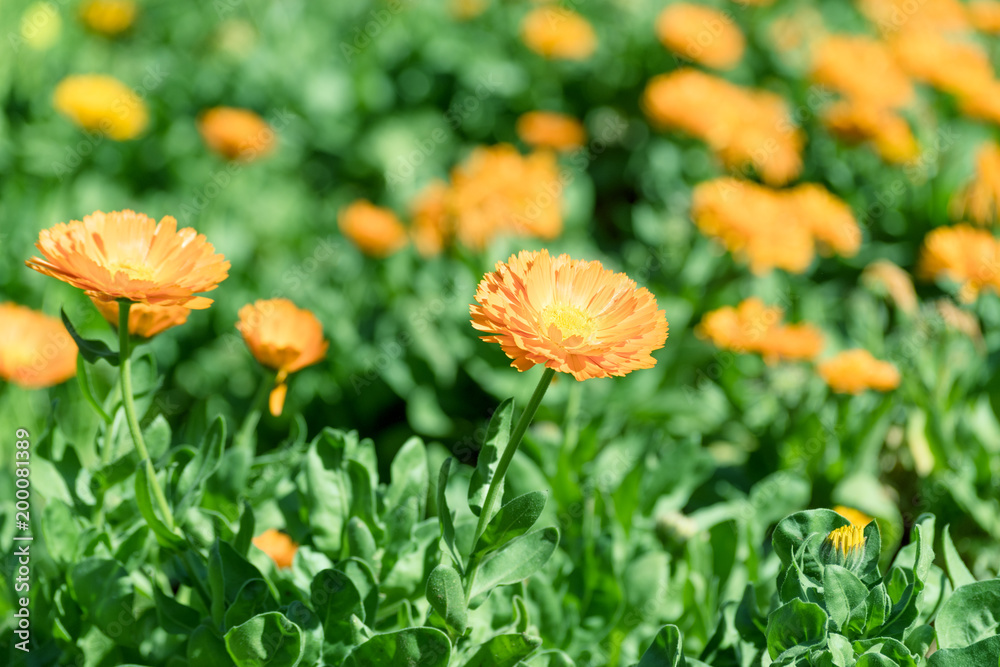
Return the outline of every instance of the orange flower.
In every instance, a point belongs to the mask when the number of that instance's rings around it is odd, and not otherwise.
[[[518,119],[516,126],[517,134],[524,143],[536,148],[549,148],[559,151],[569,151],[580,147],[586,142],[586,132],[582,124],[574,118],[564,114],[549,112],[534,111],[521,115]]]
[[[411,204],[411,213],[413,220],[410,231],[412,240],[419,253],[425,257],[434,256],[440,254],[446,242],[450,239],[451,233],[448,210],[448,201],[449,193],[447,185],[443,182],[437,181],[428,186]]]
[[[84,24],[93,30],[108,35],[116,35],[125,31],[132,25],[136,15],[136,4],[131,0],[90,0],[81,7],[81,18]]]
[[[875,359],[866,349],[854,349],[842,352],[818,366],[819,374],[835,393],[843,393],[858,394],[868,389],[874,389],[880,391],[890,391],[898,387],[900,380],[899,371],[890,363]]]
[[[583,60],[589,57],[596,49],[596,36],[592,27],[586,19],[570,10],[553,6],[535,8],[527,14],[521,24],[521,37],[528,48],[544,57],[552,59]]]
[[[976,175],[969,184],[952,198],[951,204],[952,216],[959,218],[966,218],[979,225],[990,225],[996,223],[1000,212],[1000,144],[989,142],[980,147],[976,155]]]
[[[1000,243],[989,231],[975,228],[966,224],[960,224],[953,227],[939,227],[928,233],[924,240],[918,265],[918,275],[927,280],[948,279],[961,284],[959,295],[961,300],[968,303],[975,300],[982,289],[988,287],[1000,292]]]
[[[767,306],[758,298],[752,297],[743,301],[735,308],[727,306],[707,313],[696,328],[696,335],[710,340],[719,347],[742,353],[752,352],[761,354],[769,364],[781,360],[807,360],[815,358],[821,351],[824,343],[822,333],[810,324],[782,325],[783,312],[779,307]]]
[[[968,10],[970,21],[976,29],[982,32],[995,35],[1000,34],[1000,3],[995,0],[973,0],[968,6]]]
[[[852,525],[863,528],[869,524],[874,519],[866,514],[854,508],[838,505],[833,508],[833,511],[850,521]]]
[[[877,260],[866,267],[861,275],[862,282],[880,293],[888,295],[898,308],[907,313],[915,313],[918,308],[918,303],[912,280],[907,272],[888,260]]]
[[[395,214],[389,209],[376,206],[365,200],[357,200],[341,211],[338,220],[340,230],[366,254],[373,257],[382,258],[389,256],[404,246],[407,241],[407,232]]]
[[[967,29],[969,25],[965,7],[957,0],[921,0],[917,6],[909,0],[860,0],[859,5],[862,12],[878,29],[884,36],[906,31],[922,32],[931,30],[938,31],[962,31]]]
[[[913,101],[915,94],[913,86],[909,78],[896,61],[890,49],[881,41],[862,36],[835,35],[820,42],[814,53],[811,77],[814,83],[836,90],[852,101],[879,108],[897,108],[905,106]]]
[[[765,182],[779,186],[798,176],[802,166],[800,155],[805,135],[792,123],[787,106],[782,98],[769,92],[741,88],[719,78],[691,69],[682,69],[652,78],[643,93],[642,106],[647,116],[657,125],[665,129],[679,129],[705,141],[731,170],[753,167]]]
[[[729,13],[703,6],[682,2],[667,6],[659,15],[656,22],[656,32],[661,43],[669,50],[681,58],[716,69],[731,69],[741,60],[745,47],[745,38]]]
[[[482,14],[489,7],[489,0],[451,0],[449,4],[450,11],[452,15],[460,20],[470,20]]]
[[[198,121],[198,131],[209,148],[227,159],[248,162],[271,153],[276,143],[274,131],[266,121],[253,111],[229,107],[216,107],[202,113]]]
[[[130,335],[150,338],[174,326],[185,324],[191,311],[188,307],[175,305],[167,306],[156,306],[137,303],[131,306],[129,313],[129,322],[128,327]],[[115,301],[105,301],[92,297],[90,298],[106,321],[117,329],[119,322],[119,304]]]
[[[476,148],[466,161],[452,171],[449,207],[454,220],[455,235],[463,245],[474,250],[482,250],[499,234],[509,234],[547,239],[555,238],[562,232],[561,180],[555,156],[548,152],[538,152],[523,157],[512,145],[501,144],[496,146]]]
[[[100,75],[78,75],[66,77],[58,84],[54,93],[54,103],[55,109],[83,129],[104,134],[114,140],[121,141],[135,138],[147,127],[149,116],[145,102],[132,89],[113,77]]]
[[[551,369],[572,374],[577,380],[624,375],[634,370],[653,367],[656,362],[650,353],[665,344],[668,327],[663,310],[658,312],[654,296],[623,274],[606,269],[599,262],[574,260],[565,254],[552,258],[546,250],[521,252],[504,263],[498,261],[495,272],[487,274],[478,286],[474,303],[470,308],[474,328],[488,334],[483,340],[498,343],[519,371],[525,371],[540,363]]]
[[[14,303],[0,303],[0,378],[28,389],[43,388],[59,384],[76,375],[77,347],[60,320]]]
[[[228,275],[229,264],[221,254],[215,254],[213,246],[192,228],[177,229],[177,221],[166,215],[159,223],[143,214],[125,210],[108,213],[98,211],[79,221],[59,224],[41,232],[36,246],[44,257],[26,260],[29,267],[86,291],[89,296],[104,301],[123,299],[150,305],[182,305],[190,309],[206,309],[213,301],[194,294],[214,290]]]
[[[861,243],[861,231],[849,206],[820,185],[809,183],[805,183],[778,193],[788,205],[788,217],[796,220],[798,224],[808,229],[822,250],[832,251],[842,256],[849,257],[857,253]]]
[[[858,102],[842,101],[831,106],[823,115],[823,121],[832,133],[849,142],[870,141],[884,161],[890,164],[899,164],[911,161],[919,156],[920,150],[907,121],[888,108]]]
[[[262,365],[277,371],[276,386],[270,395],[269,406],[271,412],[275,417],[281,414],[287,390],[287,375],[324,360],[329,343],[323,339],[322,325],[312,312],[297,308],[289,299],[277,298],[268,300],[260,300],[242,307],[239,312],[239,321],[236,325],[252,354]]]
[[[252,539],[253,545],[269,556],[279,569],[291,568],[298,546],[288,535],[275,529],[269,529]]]
[[[973,43],[954,38],[938,31],[929,30],[908,30],[893,37],[889,43],[900,65],[913,77],[943,91],[961,96],[974,96],[994,79],[994,73],[987,54]]]

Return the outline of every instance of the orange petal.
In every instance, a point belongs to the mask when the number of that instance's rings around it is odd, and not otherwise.
[[[269,408],[272,415],[277,417],[281,415],[287,392],[287,384],[283,383],[275,387],[270,394],[269,399]]]

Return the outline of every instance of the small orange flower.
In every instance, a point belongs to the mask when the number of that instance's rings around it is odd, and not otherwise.
[[[653,123],[665,129],[678,129],[704,140],[731,170],[741,170],[752,166],[767,184],[781,185],[798,176],[802,168],[801,153],[805,135],[793,123],[787,106],[782,98],[769,92],[742,88],[717,77],[691,69],[682,69],[654,77],[647,85],[642,98],[642,108]]]
[[[664,312],[657,309],[655,298],[648,290],[639,287],[624,274],[605,269],[600,262],[574,260],[565,254],[552,258],[546,250],[521,252],[504,263],[497,262],[496,271],[486,275],[477,288],[474,304],[470,306],[473,328],[488,334],[483,340],[498,343],[519,371],[525,371],[538,364],[573,375],[576,380],[624,375],[634,370],[653,367],[657,363],[650,353],[664,346],[668,331]]]
[[[953,227],[940,227],[933,230],[925,237],[918,264],[918,275],[925,280],[934,280],[945,278],[961,284],[959,298],[966,303],[976,300],[981,290],[988,287],[1000,293],[1000,242],[987,230],[975,228],[966,224],[960,224]]]
[[[909,273],[888,260],[878,260],[865,267],[861,279],[868,287],[888,296],[900,310],[911,314],[916,312],[918,308],[918,302],[913,283]]]
[[[968,10],[970,21],[977,30],[989,34],[996,35],[1000,34],[1000,3],[996,0],[974,0],[968,4]]]
[[[889,43],[900,65],[913,77],[943,91],[961,96],[975,96],[980,89],[994,80],[994,72],[987,53],[971,42],[958,39],[934,29],[921,30],[907,30],[893,37]]]
[[[834,35],[820,42],[814,53],[811,77],[813,82],[837,91],[852,101],[876,108],[898,108],[910,104],[915,96],[914,88],[909,78],[896,61],[891,50],[882,41],[858,35]]]
[[[920,0],[919,5],[913,5],[911,0],[860,0],[859,5],[862,12],[878,29],[882,34],[887,36],[906,31],[921,32],[931,30],[945,32],[960,32],[968,29],[969,25],[967,14],[962,2],[958,0]]]
[[[870,142],[885,162],[891,164],[902,164],[913,160],[919,156],[920,149],[907,121],[890,109],[860,102],[842,101],[830,106],[823,115],[824,124],[837,136],[849,142]]]
[[[104,301],[124,299],[149,305],[182,305],[190,309],[206,309],[213,301],[194,294],[213,290],[227,277],[230,266],[206,239],[191,228],[178,229],[174,217],[165,216],[159,223],[143,214],[125,210],[108,213],[98,211],[79,221],[59,224],[41,232],[36,246],[44,258],[31,258],[25,263],[31,268],[85,290],[88,296]]]
[[[269,529],[252,539],[253,545],[269,556],[279,569],[291,569],[298,546],[287,534],[274,529]]]
[[[741,60],[745,47],[745,38],[730,14],[704,6],[681,2],[667,6],[659,15],[656,22],[656,32],[661,43],[669,50],[681,58],[716,69],[731,69]]]
[[[270,395],[269,405],[270,411],[275,417],[281,414],[287,390],[287,375],[324,360],[329,343],[323,339],[322,325],[312,312],[297,308],[289,299],[277,298],[268,300],[260,300],[242,307],[239,312],[239,321],[236,325],[253,356],[264,366],[277,371],[276,386]]]
[[[570,10],[553,6],[535,8],[526,15],[521,25],[521,37],[528,48],[544,57],[552,59],[583,60],[589,57],[595,51],[597,43],[596,35],[590,23],[580,15]]]
[[[359,247],[365,254],[379,258],[387,257],[402,248],[407,242],[407,231],[391,209],[376,206],[365,200],[359,200],[352,203],[340,212],[338,220],[340,231]]]
[[[82,129],[104,134],[114,140],[121,141],[132,139],[141,134],[148,124],[149,116],[145,102],[132,89],[113,77],[100,75],[78,75],[66,77],[58,84],[54,93],[54,108]]]
[[[131,335],[146,338],[150,338],[172,327],[183,324],[187,321],[190,311],[188,307],[175,305],[167,306],[157,306],[135,303],[130,307],[128,328]],[[117,329],[119,322],[119,304],[115,301],[105,301],[92,297],[90,298],[106,321]]]
[[[81,8],[81,19],[85,25],[95,31],[108,35],[117,35],[128,29],[134,21],[136,14],[136,4],[131,0],[88,0]]]
[[[516,130],[519,137],[524,143],[536,148],[549,148],[559,151],[570,151],[580,147],[586,142],[586,132],[582,124],[571,116],[553,112],[534,111],[522,115],[517,119]]]
[[[695,330],[699,337],[708,339],[721,348],[743,353],[754,352],[762,355],[768,363],[784,360],[807,360],[815,358],[822,350],[824,339],[822,333],[814,326],[808,324],[786,325],[781,324],[783,316],[782,308],[767,306],[758,298],[752,297],[743,301],[735,308],[726,306],[706,314]]]
[[[411,213],[413,221],[410,231],[412,241],[420,254],[426,258],[440,254],[445,244],[451,237],[448,206],[449,194],[447,184],[437,181],[428,186],[411,204]]]
[[[843,393],[858,394],[868,389],[873,389],[884,392],[894,390],[900,383],[900,373],[891,363],[875,359],[866,349],[854,349],[842,352],[818,365],[819,374],[835,393]]]
[[[226,159],[248,162],[271,153],[276,143],[275,132],[267,122],[252,110],[229,107],[215,107],[203,113],[198,120],[198,130],[208,147]]]
[[[43,388],[59,384],[75,376],[77,363],[77,347],[60,320],[14,303],[0,303],[0,378],[28,389]]]
[[[449,6],[452,16],[460,20],[469,20],[475,18],[484,12],[489,6],[491,0],[451,0]]]
[[[966,187],[952,198],[951,205],[952,215],[957,218],[966,218],[979,225],[988,226],[996,223],[1000,212],[1000,144],[990,142],[983,145],[976,154],[976,170],[974,178]]]
[[[846,506],[838,505],[833,508],[833,511],[850,521],[852,525],[863,528],[869,524],[874,519],[859,510]]]

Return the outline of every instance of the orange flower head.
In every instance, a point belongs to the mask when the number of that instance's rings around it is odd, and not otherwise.
[[[825,343],[825,339],[821,331],[811,324],[796,324],[777,327],[762,341],[760,352],[766,362],[771,363],[784,360],[789,361],[806,361],[814,359],[822,352]]]
[[[95,31],[110,36],[120,34],[126,30],[133,24],[136,14],[136,4],[131,0],[89,0],[81,6],[81,19],[86,26]]]
[[[874,519],[861,511],[847,506],[838,505],[833,508],[833,511],[850,521],[852,525],[863,529],[866,526]]]
[[[145,102],[132,89],[113,77],[101,75],[75,75],[64,78],[57,86],[54,93],[54,108],[84,130],[101,133],[114,140],[121,141],[132,139],[141,134],[148,124],[149,116]]]
[[[275,416],[281,415],[287,390],[287,375],[324,360],[329,343],[323,339],[322,325],[312,312],[298,308],[288,299],[276,298],[268,300],[260,300],[242,307],[239,312],[239,320],[236,325],[253,356],[264,366],[277,372],[275,389],[271,392],[269,404],[271,413]]]
[[[903,164],[919,157],[920,149],[907,121],[890,109],[865,103],[849,101],[840,101],[830,106],[823,115],[823,121],[833,134],[851,143],[870,142],[885,162],[889,164]]]
[[[507,143],[491,147],[481,147],[474,150],[468,159],[452,171],[449,206],[453,219],[456,238],[466,247],[475,250],[482,250],[498,235],[530,236],[545,239],[555,239],[562,231],[562,184],[556,158],[551,152],[537,152],[524,156]]]
[[[976,29],[984,33],[994,35],[1000,35],[1000,3],[996,0],[973,0],[968,6],[968,10],[970,21]]]
[[[850,100],[878,108],[899,108],[910,104],[916,95],[910,79],[894,58],[892,51],[882,41],[858,35],[835,35],[824,40],[815,48],[811,77],[814,83],[836,90]]]
[[[961,284],[959,296],[962,301],[968,303],[974,301],[985,287],[1000,292],[1000,243],[989,231],[963,224],[952,227],[939,227],[928,233],[924,240],[918,264],[918,275],[925,280],[949,279]]]
[[[969,184],[952,198],[951,207],[953,216],[967,219],[979,225],[987,226],[996,224],[1000,210],[1000,144],[990,142],[983,145],[976,154],[976,168],[974,177]]]
[[[745,40],[743,34],[733,21],[733,17],[728,13],[700,5],[681,2],[667,6],[659,15],[656,22],[656,32],[661,43],[676,56],[711,68],[724,70],[733,68],[741,59],[745,49]]]
[[[969,26],[968,17],[963,3],[958,0],[922,0],[915,10],[910,0],[860,0],[858,4],[862,12],[885,37],[904,32],[923,32],[927,31],[958,32],[967,30]]]
[[[430,257],[440,254],[445,244],[451,238],[451,232],[448,208],[449,190],[445,183],[437,181],[425,188],[411,204],[412,223],[410,233],[414,246],[423,257]]]
[[[585,60],[593,54],[597,45],[596,35],[590,23],[584,18],[571,10],[554,6],[547,6],[534,9],[527,14],[521,24],[521,37],[527,47],[536,53],[550,59]]]
[[[705,141],[731,170],[742,170],[751,166],[767,184],[781,185],[796,177],[802,169],[801,154],[804,138],[802,131],[793,124],[787,105],[781,97],[769,92],[742,88],[717,77],[691,69],[681,69],[652,78],[643,93],[642,108],[654,124],[664,129],[680,130]]]
[[[60,320],[14,303],[0,303],[0,378],[25,388],[32,389],[43,388],[59,384],[75,376],[77,365],[77,347]]]
[[[269,529],[252,539],[253,545],[269,556],[279,569],[291,569],[298,546],[287,534],[274,529]]]
[[[840,353],[818,365],[818,372],[834,392],[841,393],[859,394],[868,389],[872,389],[885,392],[895,389],[900,384],[900,374],[894,365],[888,362],[877,360],[865,349],[854,349]]]
[[[782,199],[786,202],[790,212],[789,217],[794,217],[800,225],[808,229],[814,239],[821,247],[846,257],[855,256],[861,245],[861,231],[850,207],[844,202],[818,184],[805,183],[781,193]]]
[[[521,252],[504,263],[498,261],[495,272],[486,274],[476,290],[475,304],[470,306],[473,328],[487,334],[482,340],[498,343],[520,372],[539,364],[572,375],[578,380],[624,375],[634,370],[653,367],[656,362],[650,353],[664,346],[668,331],[664,312],[657,309],[655,298],[648,290],[639,287],[624,274],[605,269],[600,262],[574,260],[564,254],[552,258],[546,250]]]
[[[868,287],[889,297],[901,311],[913,314],[918,310],[918,301],[910,274],[889,260],[877,260],[867,266],[862,274],[862,282]]]
[[[909,75],[942,91],[961,96],[973,96],[994,80],[994,73],[988,55],[975,44],[952,37],[937,30],[907,30],[893,37],[889,43],[899,63]]]
[[[249,162],[273,152],[276,142],[275,132],[268,123],[255,112],[245,109],[226,107],[215,107],[201,114],[198,120],[198,130],[206,144],[210,149],[227,159]]]
[[[711,340],[718,347],[742,353],[760,353],[769,364],[781,360],[808,360],[814,358],[821,352],[824,342],[823,334],[810,324],[782,325],[783,312],[779,307],[767,306],[758,298],[752,297],[743,301],[736,307],[726,306],[706,314],[696,329],[697,336]]]
[[[44,258],[31,258],[25,263],[31,268],[82,289],[91,297],[104,301],[124,299],[149,305],[181,305],[191,309],[206,309],[213,301],[195,293],[212,291],[227,277],[230,266],[206,239],[191,228],[178,229],[175,218],[166,215],[159,223],[143,214],[126,210],[107,213],[98,211],[79,221],[59,224],[41,232],[36,246]]]
[[[187,321],[190,311],[188,307],[175,305],[165,306],[158,306],[135,303],[130,307],[128,328],[130,335],[146,338],[150,338],[172,327],[183,324]],[[119,303],[115,301],[105,301],[92,297],[90,298],[106,321],[116,328],[119,324]]]
[[[582,147],[586,140],[586,131],[581,123],[573,117],[563,114],[552,112],[533,111],[523,114],[517,119],[516,130],[519,137],[524,143],[536,148],[549,148],[559,151],[569,151]]]
[[[338,220],[340,231],[367,255],[378,258],[384,258],[394,253],[406,245],[407,239],[407,231],[391,209],[376,206],[365,200],[357,200],[341,211]]]

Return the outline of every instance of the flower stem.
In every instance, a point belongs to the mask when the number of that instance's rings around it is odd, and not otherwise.
[[[250,439],[255,432],[260,419],[262,415],[262,407],[274,382],[274,377],[270,377],[266,372],[265,375],[256,394],[253,399],[249,410],[234,438],[233,445],[234,449],[249,447],[249,443]]]
[[[132,390],[129,327],[129,314],[132,301],[122,300],[119,303],[119,365],[123,404],[130,432],[137,451],[140,457],[145,463],[150,484],[155,498],[161,510],[165,523],[170,530],[175,526],[173,516],[158,480],[137,420],[133,394]]]
[[[546,368],[528,403],[521,415],[502,454],[489,485],[486,497],[481,510],[472,545],[473,552],[491,517],[508,468],[530,423],[534,416],[551,381],[555,374],[555,369]],[[471,554],[467,569],[466,602],[470,599],[472,590],[479,565],[479,559]]]

